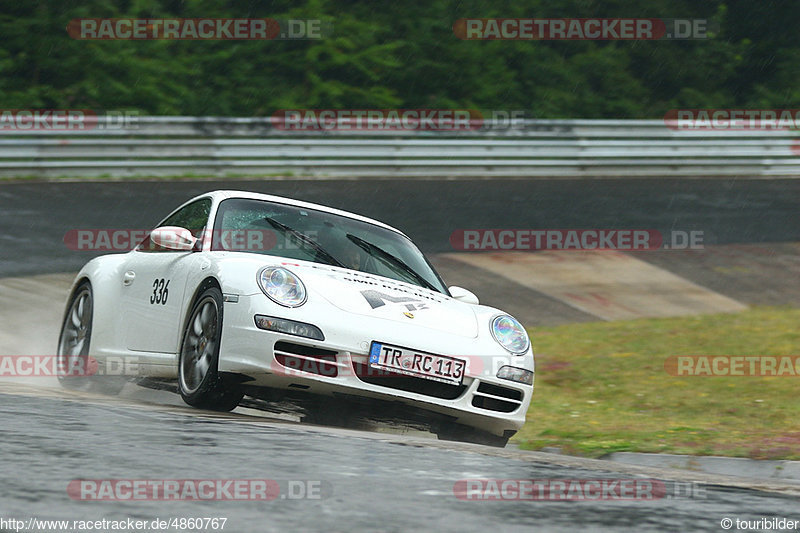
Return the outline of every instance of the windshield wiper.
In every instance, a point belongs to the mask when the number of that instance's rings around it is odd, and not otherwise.
[[[264,217],[264,220],[277,229],[279,229],[285,233],[289,234],[311,247],[317,254],[317,255],[322,257],[324,261],[331,265],[339,267],[346,268],[341,262],[323,248],[310,237],[270,217]]]
[[[369,254],[376,253],[390,265],[399,269],[414,279],[425,288],[438,292],[441,292],[427,280],[400,259],[374,244],[364,240],[354,235],[348,233],[346,236],[350,241],[364,250]]]

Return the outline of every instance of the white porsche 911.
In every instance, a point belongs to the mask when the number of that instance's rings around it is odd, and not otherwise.
[[[516,319],[496,309],[480,305],[473,293],[458,287],[447,287],[425,257],[403,233],[375,220],[323,206],[267,195],[233,191],[215,191],[192,199],[173,212],[131,252],[94,258],[78,273],[69,296],[57,352],[64,367],[92,359],[101,367],[111,359],[135,359],[140,376],[176,379],[184,402],[202,409],[232,410],[240,403],[246,390],[303,391],[316,397],[344,396],[380,406],[383,399],[432,416],[431,430],[441,438],[502,446],[523,425],[533,391],[534,357],[528,335]]]

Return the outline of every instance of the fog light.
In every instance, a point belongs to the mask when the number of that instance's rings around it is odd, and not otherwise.
[[[498,378],[529,385],[533,385],[534,372],[521,368],[509,366],[504,366],[499,369],[497,376]]]
[[[254,316],[256,326],[261,329],[323,341],[324,336],[321,330],[316,326],[309,324],[280,318],[261,315]]]

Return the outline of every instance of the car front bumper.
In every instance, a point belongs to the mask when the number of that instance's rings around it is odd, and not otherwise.
[[[505,353],[488,334],[471,339],[425,329],[416,324],[404,324],[363,316],[349,316],[341,311],[333,315],[322,310],[277,308],[260,295],[240,297],[237,303],[225,303],[219,371],[242,375],[244,385],[292,390],[299,389],[313,394],[353,396],[398,402],[448,417],[451,421],[501,436],[518,430],[524,424],[534,386],[497,378],[497,371],[501,366],[510,365],[533,370],[533,352],[518,357]],[[442,384],[419,378],[399,380],[375,373],[368,366],[368,353],[372,340],[469,360],[467,371],[460,386]],[[320,327],[326,339],[321,341],[259,329],[253,320],[257,313],[310,323]]]

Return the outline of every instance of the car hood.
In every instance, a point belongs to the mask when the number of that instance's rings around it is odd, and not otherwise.
[[[323,298],[339,309],[352,314],[384,319],[395,322],[427,328],[465,337],[474,338],[478,336],[478,325],[477,318],[472,306],[436,292],[409,284],[359,272],[314,264],[289,267],[299,275],[309,290]]]

